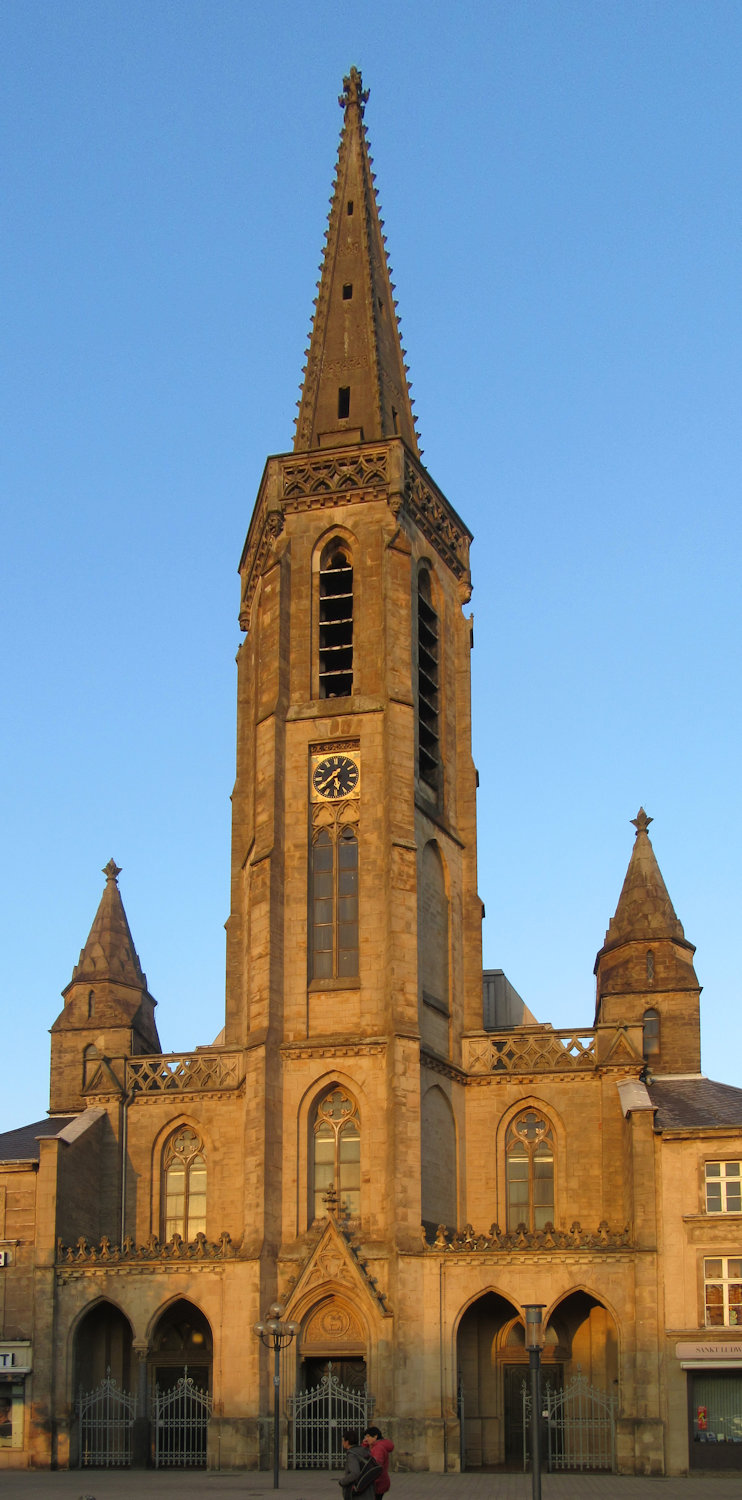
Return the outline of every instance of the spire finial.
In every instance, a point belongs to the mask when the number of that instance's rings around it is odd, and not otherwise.
[[[635,819],[630,820],[637,830],[637,836],[641,833],[647,833],[648,827],[653,820],[641,806]]]
[[[363,117],[365,105],[369,97],[369,90],[363,90],[361,72],[353,65],[349,75],[343,78],[343,92],[338,98],[338,103],[346,112],[351,105],[357,105],[360,110],[361,117]]]
[[[117,878],[121,871],[121,867],[118,867],[113,859],[110,859],[108,863],[103,869],[102,873],[106,876],[108,882],[117,882]]]

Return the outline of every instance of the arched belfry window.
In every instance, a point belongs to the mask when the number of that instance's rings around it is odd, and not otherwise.
[[[342,1217],[356,1218],[360,1213],[360,1122],[356,1102],[343,1088],[336,1086],[319,1101],[315,1111],[310,1146],[310,1208],[315,1218],[322,1217],[326,1211],[325,1196],[330,1189],[334,1188],[337,1200],[337,1212]]]
[[[645,1059],[657,1057],[660,1052],[660,1014],[655,1008],[648,1008],[644,1013],[642,1018],[643,1034],[643,1055]]]
[[[552,1128],[546,1117],[534,1110],[526,1110],[512,1121],[508,1128],[506,1140],[507,1222],[509,1231],[523,1224],[530,1230],[541,1229],[548,1223],[554,1223],[554,1145]]]
[[[324,698],[347,697],[353,692],[353,569],[350,551],[345,542],[335,539],[326,546],[321,556],[319,576],[319,697]]]
[[[314,836],[312,847],[311,914],[311,952],[310,977],[316,980],[354,978],[358,977],[358,842],[354,830],[348,826],[338,829],[321,828]]]
[[[176,1232],[186,1241],[192,1240],[198,1233],[206,1231],[206,1164],[202,1141],[192,1128],[184,1126],[171,1137],[166,1144],[163,1156],[163,1239],[168,1242]]]
[[[418,769],[420,778],[433,788],[438,788],[440,760],[439,710],[439,619],[432,600],[430,576],[426,568],[421,568],[418,577]]]

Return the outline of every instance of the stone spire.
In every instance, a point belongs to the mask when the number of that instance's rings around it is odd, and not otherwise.
[[[641,807],[636,818],[631,820],[636,829],[635,842],[615,914],[609,924],[604,945],[606,949],[627,941],[668,938],[684,942],[684,929],[675,912],[656,859],[647,829],[652,820]]]
[[[360,72],[354,66],[344,81],[340,101],[344,114],[331,207],[296,427],[294,452],[401,437],[418,458],[418,443],[386,252],[363,118],[368,92],[363,90]]]
[[[131,986],[139,990],[147,990],[147,981],[136,951],[117,882],[120,869],[111,858],[103,870],[106,880],[104,891],[88,937],[73,972],[68,988],[79,982],[99,983],[104,980]]]

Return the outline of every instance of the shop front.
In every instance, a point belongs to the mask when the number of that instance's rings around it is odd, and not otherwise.
[[[742,1470],[742,1343],[706,1341],[702,1343],[685,1342],[676,1344],[676,1354],[686,1374],[688,1401],[689,1466],[691,1470]]]

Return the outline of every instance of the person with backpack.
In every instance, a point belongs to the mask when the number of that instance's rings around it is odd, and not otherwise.
[[[369,1456],[369,1449],[359,1443],[359,1434],[354,1430],[343,1431],[342,1440],[342,1445],[345,1455],[345,1465],[342,1475],[338,1481],[343,1491],[344,1500],[354,1500],[354,1488],[358,1481],[362,1470]]]
[[[381,1467],[382,1472],[375,1481],[374,1490],[377,1496],[383,1495],[390,1489],[391,1481],[389,1475],[389,1457],[394,1448],[394,1444],[392,1440],[384,1438],[378,1426],[370,1426],[364,1435],[363,1444]]]

